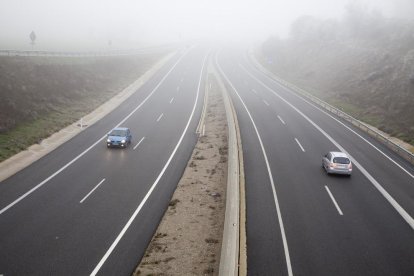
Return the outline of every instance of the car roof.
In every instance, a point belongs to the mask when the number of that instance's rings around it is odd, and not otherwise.
[[[329,152],[331,153],[333,157],[344,157],[349,158],[346,154],[342,152],[338,152],[332,151],[333,152]]]
[[[130,128],[124,127],[117,127],[113,129],[111,130],[127,130]]]

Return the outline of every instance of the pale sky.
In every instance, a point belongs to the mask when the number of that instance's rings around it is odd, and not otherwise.
[[[399,10],[409,16],[414,13],[411,0],[288,0],[150,0],[0,0],[0,49],[31,49],[29,35],[32,30],[36,32],[37,37],[34,49],[43,50],[87,50],[136,48],[146,44],[174,41],[211,38],[224,40],[239,39],[263,40],[274,33],[283,37],[287,35],[291,23],[301,15],[310,15],[320,18],[340,18],[343,14],[345,5],[351,1],[359,3],[370,8],[375,8],[391,15]],[[412,10],[401,8],[401,3],[408,3]]]

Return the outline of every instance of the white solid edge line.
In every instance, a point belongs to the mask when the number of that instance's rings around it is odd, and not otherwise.
[[[162,113],[158,118],[156,121],[159,122],[163,116],[165,114]]]
[[[237,91],[233,84],[228,78],[226,74],[223,71],[217,60],[216,56],[216,63],[219,69],[223,76],[232,88],[238,97],[247,113],[252,123],[259,141],[265,161],[268,173],[268,176],[271,183],[271,188],[272,188],[275,205],[281,233],[283,244],[284,249],[287,268],[289,276],[293,275],[290,257],[284,226],[278,199],[272,173],[265,149],[260,135],[255,123],[246,105]]]
[[[204,58],[199,80],[196,97],[192,111],[185,128],[178,142],[168,160],[155,181],[152,185],[147,193],[122,230],[107,251],[95,268],[90,275],[92,276],[96,275],[114,249],[126,232],[138,214],[157,185],[166,170],[179,147],[188,129],[196,108],[199,96],[201,83],[207,55]]]
[[[96,190],[105,180],[105,178],[103,179],[89,192],[80,202],[81,203],[82,203]]]
[[[172,97],[169,103],[171,104],[173,102],[174,98],[175,97]]]
[[[327,188],[329,187],[325,185],[325,187],[329,195],[337,210],[340,215],[343,216],[343,213],[340,208],[337,202],[331,192],[329,188]]]
[[[277,114],[278,119],[282,122],[282,124],[286,125],[286,124],[282,118],[278,115]]]
[[[270,106],[268,102],[264,100],[262,101],[266,104],[264,105]]]
[[[411,227],[414,231],[414,220],[390,194],[375,180],[373,176],[366,171],[364,167],[351,156],[345,149],[308,117],[293,105],[261,81],[254,76],[249,72],[242,66],[240,67],[248,74],[276,96],[283,101],[297,112],[326,137],[329,140],[341,151],[348,155],[352,160],[355,166],[359,168],[359,169],[365,176],[384,197],[386,199]]]
[[[295,93],[291,94],[312,106],[328,116],[356,135],[357,136],[371,146],[390,161],[393,163],[407,174],[412,178],[414,179],[414,175],[412,174],[407,170],[390,157],[380,149],[366,139],[351,128],[324,110],[315,104],[300,96]],[[262,75],[276,84],[286,89],[287,87],[282,85],[265,74],[255,69],[258,72],[262,74]]]
[[[302,151],[305,152],[305,150],[297,138],[294,138],[294,139]]]
[[[0,215],[2,214],[16,204],[35,191],[68,167],[89,151],[106,137],[106,134],[98,140],[84,151],[77,156],[50,176],[34,187],[19,197],[14,201],[2,209],[0,211]],[[181,60],[191,49],[187,50],[178,60],[161,80],[148,96],[129,114],[120,122],[115,126],[118,127],[122,124],[138,110],[155,92]]]
[[[146,137],[142,137],[140,141],[134,146],[133,150],[135,150],[142,142],[145,138]]]

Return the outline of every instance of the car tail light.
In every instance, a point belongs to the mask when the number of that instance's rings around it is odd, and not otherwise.
[[[337,164],[336,166],[336,163],[330,163],[330,167],[332,168],[336,168]]]
[[[352,163],[348,164],[348,169],[351,170],[352,170]]]

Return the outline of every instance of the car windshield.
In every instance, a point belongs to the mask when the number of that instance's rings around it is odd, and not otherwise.
[[[350,162],[350,160],[348,158],[344,157],[336,157],[333,159],[333,163],[345,164],[349,164]]]
[[[124,130],[112,130],[110,134],[108,135],[113,136],[126,136],[126,131]]]

